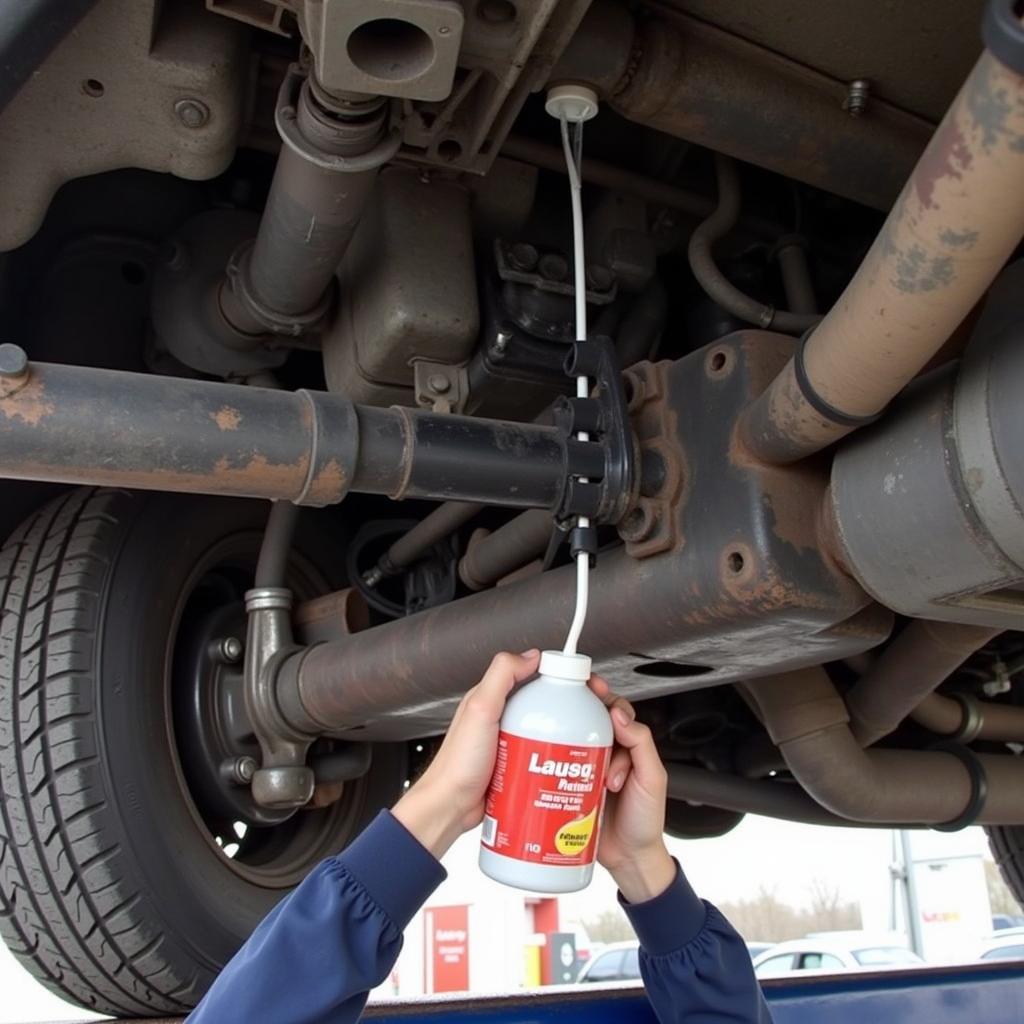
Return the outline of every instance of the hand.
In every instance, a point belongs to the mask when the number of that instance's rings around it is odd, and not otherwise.
[[[635,710],[629,702],[613,693],[605,680],[593,675],[589,683],[591,690],[609,706],[616,742],[607,777],[608,799],[598,845],[598,860],[612,875],[624,897],[631,903],[643,902],[664,893],[676,876],[676,866],[664,844],[664,833],[667,791],[667,773],[658,754],[649,728],[636,720]]]
[[[479,825],[483,817],[486,792],[492,777],[497,754],[499,723],[508,697],[515,686],[537,673],[540,656],[539,651],[531,650],[519,655],[500,653],[495,656],[481,681],[464,696],[453,718],[441,747],[427,770],[395,806],[392,814],[439,860],[459,835]]]

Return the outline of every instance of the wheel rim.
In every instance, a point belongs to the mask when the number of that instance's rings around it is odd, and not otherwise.
[[[260,887],[285,889],[296,885],[316,863],[342,846],[360,817],[366,797],[366,778],[345,784],[339,798],[327,807],[302,809],[283,817],[256,806],[247,787],[231,782],[226,762],[246,756],[259,760],[259,747],[245,714],[241,671],[244,658],[235,662],[218,654],[218,641],[228,637],[245,639],[244,592],[251,587],[261,536],[250,532],[227,537],[207,550],[197,562],[182,589],[174,615],[165,660],[165,714],[180,792],[198,828],[220,860],[235,874]],[[287,582],[301,601],[331,588],[312,565],[296,552],[290,560]]]

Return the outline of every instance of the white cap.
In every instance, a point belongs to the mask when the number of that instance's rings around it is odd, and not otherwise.
[[[548,91],[545,105],[546,113],[559,120],[564,116],[565,120],[571,123],[585,122],[598,114],[599,104],[598,95],[594,90],[584,85],[573,83],[553,87]]]
[[[569,681],[587,682],[591,674],[592,666],[592,660],[588,655],[574,654],[567,654],[560,651],[547,650],[542,652],[539,667],[539,674]]]

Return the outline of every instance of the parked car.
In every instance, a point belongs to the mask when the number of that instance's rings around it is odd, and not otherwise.
[[[578,983],[640,980],[639,957],[639,943],[633,940],[610,944],[585,963],[577,979]]]
[[[1015,927],[996,931],[984,944],[978,958],[984,960],[1024,960],[1024,927]]]
[[[905,968],[921,965],[925,962],[915,953],[886,939],[865,935],[858,939],[854,933],[840,937],[818,936],[784,942],[773,946],[754,960],[755,975],[760,979],[785,976],[803,971],[836,972],[861,969]]]
[[[754,960],[763,953],[772,948],[776,944],[768,942],[752,940],[745,943],[752,960]]]
[[[1001,913],[992,915],[992,926],[994,932],[1004,932],[1008,930],[1024,931],[1024,915],[1004,914]]]

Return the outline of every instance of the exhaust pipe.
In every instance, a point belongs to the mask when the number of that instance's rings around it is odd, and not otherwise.
[[[864,750],[851,731],[846,707],[822,667],[758,680],[745,684],[773,741],[778,745],[790,770],[806,791],[825,808],[840,817],[860,822],[887,823],[917,823],[945,830],[956,830],[972,824],[1007,825],[1024,821],[1024,763],[1009,755],[976,754],[960,746],[954,751]]]
[[[854,734],[861,745],[866,747],[892,732],[942,683],[974,653],[998,635],[1000,631],[982,627],[915,620],[908,625],[850,690],[845,698]]]
[[[1006,66],[988,50],[980,58],[924,152],[867,256],[839,300],[761,397],[751,406],[740,427],[747,450],[767,462],[787,463],[806,458],[881,415],[890,401],[921,371],[983,295],[1023,237],[1024,220],[1024,75]]]

